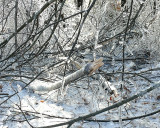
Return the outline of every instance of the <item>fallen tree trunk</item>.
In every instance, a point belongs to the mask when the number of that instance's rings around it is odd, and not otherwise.
[[[98,59],[93,62],[91,62],[86,65],[77,71],[65,77],[64,76],[64,86],[65,86],[71,82],[72,82],[77,79],[81,77],[86,75],[90,75],[105,63],[101,62],[104,60],[101,58],[100,58]],[[34,81],[29,87],[29,89],[36,91],[51,91],[59,88],[62,87],[63,81],[63,80],[60,80],[52,84],[46,84],[48,85],[44,84],[45,85],[41,84],[36,84],[35,86]]]

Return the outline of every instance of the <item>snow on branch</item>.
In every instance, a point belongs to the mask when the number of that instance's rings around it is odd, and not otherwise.
[[[87,75],[91,76],[90,75],[94,72],[105,63],[101,62],[103,61],[103,58],[100,58],[98,59],[93,62],[91,62],[86,65],[77,71],[65,77],[64,78],[64,85],[66,85],[83,76]],[[31,89],[35,91],[49,91],[57,89],[61,87],[62,85],[62,80],[58,80],[60,81],[56,81],[55,83],[45,84],[34,84],[34,81],[29,87],[29,89]]]

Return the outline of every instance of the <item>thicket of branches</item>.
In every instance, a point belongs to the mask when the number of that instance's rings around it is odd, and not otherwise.
[[[119,84],[117,91],[119,89],[122,97],[125,88],[127,90],[126,85],[129,79],[142,79],[148,83],[148,85],[155,85],[154,86],[145,91],[126,99],[106,108],[82,117],[77,118],[65,123],[59,124],[55,126],[68,125],[69,128],[74,123],[81,120],[86,120],[91,121],[89,118],[101,113],[120,106],[141,96],[149,92],[154,89],[159,87],[159,84],[152,84],[155,82],[146,75],[152,71],[158,71],[160,68],[153,68],[142,71],[137,71],[145,65],[153,64],[159,62],[159,57],[160,53],[159,42],[160,28],[158,30],[160,14],[158,9],[159,5],[159,0],[127,0],[129,1],[119,0],[76,0],[46,0],[42,1],[30,0],[0,0],[0,7],[1,11],[0,18],[0,81],[20,81],[25,83],[22,89],[28,88],[32,82],[36,79],[43,81],[53,82],[53,87],[56,80],[61,81],[55,88],[59,88],[62,86],[61,92],[63,93],[65,86],[69,83],[75,80],[80,81],[82,76],[86,78],[89,73],[81,75],[77,74],[76,78],[70,81],[71,78],[65,79],[67,75],[71,75],[78,70],[81,70],[85,65],[96,61],[99,57],[103,58],[104,65],[100,68],[100,66],[95,68],[99,70],[94,75],[88,76],[92,79],[99,81],[103,81],[102,89],[107,89],[110,94],[113,93],[116,95],[115,89],[112,89],[104,82],[117,80]],[[6,97],[0,104],[3,105],[9,99],[15,95],[18,95],[19,91],[15,91],[15,93]],[[33,127],[26,118],[25,112],[21,111],[24,116],[31,127]],[[69,82],[64,82],[64,80],[68,80]],[[160,111],[159,110],[153,113],[154,114]],[[55,127],[53,126],[46,126],[49,127]]]

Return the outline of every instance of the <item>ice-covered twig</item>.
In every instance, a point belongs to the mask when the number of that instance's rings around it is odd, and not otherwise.
[[[105,63],[101,62],[103,61],[103,58],[100,58],[98,59],[93,62],[91,62],[86,65],[77,71],[65,77],[64,78],[64,84],[65,86],[71,82],[72,82],[77,79],[83,76],[87,75],[91,76],[90,75],[94,72]],[[32,83],[29,87],[29,89],[31,89],[35,91],[49,91],[57,89],[61,87],[62,85],[62,80],[56,82],[55,83],[46,85],[47,84],[42,85],[38,84],[40,85],[34,85],[34,83]]]
[[[104,77],[101,75],[99,75],[99,79],[104,82],[102,83],[104,84],[102,84],[104,89],[106,90],[106,88],[111,95],[114,94],[115,97],[119,96],[118,95],[118,91],[115,86],[108,81],[106,81]]]
[[[0,95],[10,95],[7,93],[1,93],[0,91]]]

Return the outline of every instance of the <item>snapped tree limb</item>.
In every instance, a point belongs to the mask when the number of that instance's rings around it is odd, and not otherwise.
[[[93,62],[91,62],[86,65],[77,71],[69,75],[64,78],[64,84],[65,86],[71,82],[72,82],[77,79],[83,76],[87,75],[91,76],[90,75],[94,72],[105,63],[101,62],[103,61],[103,58],[100,58],[98,59]],[[31,89],[35,91],[49,91],[57,89],[61,87],[62,85],[62,80],[60,80],[52,84],[46,84],[48,85],[44,84],[45,85],[41,84],[43,85],[38,84],[38,85],[36,84],[35,86],[34,81],[29,87],[29,89]]]

